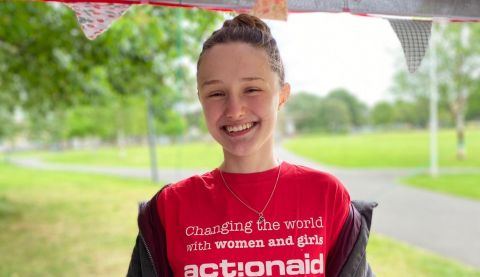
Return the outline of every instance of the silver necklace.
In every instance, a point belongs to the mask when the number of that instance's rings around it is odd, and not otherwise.
[[[225,186],[236,199],[249,209],[255,213],[259,216],[258,221],[258,223],[262,223],[265,221],[264,212],[271,200],[276,189],[279,179],[281,168],[281,163],[280,163],[276,180],[274,186],[266,203],[261,211],[256,210],[240,198],[230,187],[227,183],[225,179],[221,170],[219,168],[220,175],[222,179]]]

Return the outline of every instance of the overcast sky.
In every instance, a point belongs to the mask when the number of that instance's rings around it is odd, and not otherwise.
[[[278,44],[286,67],[286,79],[292,86],[292,92],[306,91],[324,95],[334,88],[343,87],[349,90],[370,106],[377,101],[389,98],[388,88],[392,79],[395,66],[406,66],[402,59],[400,64],[396,58],[403,54],[398,40],[388,21],[380,18],[356,16],[348,14],[311,13],[289,14],[288,22],[276,21],[267,21]]]

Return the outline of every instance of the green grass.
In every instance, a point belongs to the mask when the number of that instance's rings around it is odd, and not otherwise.
[[[469,198],[475,200],[480,200],[480,174],[445,174],[437,177],[432,177],[428,175],[420,175],[408,177],[401,180],[402,182],[412,186],[457,196]]]
[[[406,276],[425,277],[433,276],[438,277],[450,276],[461,277],[471,277],[480,276],[480,271],[474,269],[461,264],[439,256],[422,249],[417,248],[401,242],[393,240],[384,236],[377,234],[372,234],[367,249],[367,258],[377,276],[394,277],[402,277]]]
[[[406,131],[404,132],[394,132],[342,135],[323,135],[319,134],[299,136],[286,141],[284,144],[286,148],[295,153],[321,163],[335,166],[357,168],[370,168],[377,167],[381,168],[404,167],[429,167],[429,135],[427,131]],[[456,139],[454,130],[441,130],[438,137],[439,145],[439,165],[447,167],[480,167],[480,129],[472,129],[466,130],[467,159],[463,161],[456,160]]]
[[[68,173],[51,173],[22,169],[0,163],[0,276],[125,276],[137,230],[136,219],[138,201],[149,199],[160,187],[146,181],[128,180],[113,177]]]
[[[47,172],[20,168],[0,163],[0,276],[124,276],[127,269],[135,237],[137,233],[136,218],[138,201],[149,199],[160,187],[147,181],[74,173]],[[480,276],[479,272],[460,264],[378,235],[374,234],[368,248],[368,256],[372,266],[379,276],[440,276]]]
[[[136,146],[134,147],[128,147],[123,150],[115,147],[101,148],[94,150],[86,150],[55,152],[36,152],[24,153],[23,155],[38,157],[50,162],[58,163],[77,164],[107,166],[140,167],[148,167],[150,163],[148,148],[145,146]],[[192,143],[190,144],[163,145],[157,147],[157,161],[159,167],[168,168],[213,168],[219,166],[223,158],[221,148],[215,143]]]

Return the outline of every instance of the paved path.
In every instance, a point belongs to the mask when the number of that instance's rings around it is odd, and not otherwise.
[[[432,192],[401,185],[397,183],[398,178],[414,173],[414,170],[395,169],[381,170],[362,170],[340,169],[323,166],[292,154],[282,149],[277,149],[277,153],[282,160],[305,165],[332,173],[344,183],[350,192],[352,199],[370,200],[378,202],[379,206],[375,209],[372,226],[372,230],[394,238],[429,250],[444,256],[452,258],[480,269],[480,202],[473,201]],[[141,169],[50,164],[32,159],[17,159],[13,161],[19,165],[47,170],[61,170],[116,175],[139,178],[148,178],[150,173],[148,169]],[[201,170],[161,169],[160,173],[161,180],[168,182],[173,182],[205,171]]]
[[[98,174],[136,178],[149,179],[151,175],[149,169],[142,168],[120,167],[96,166],[65,164],[56,164],[43,162],[42,160],[34,158],[11,158],[10,161],[17,165],[39,169],[53,171],[66,171]],[[159,174],[161,181],[168,183],[172,183],[190,176],[204,172],[206,170],[198,169],[194,170],[190,169],[165,169],[163,168],[159,170]]]

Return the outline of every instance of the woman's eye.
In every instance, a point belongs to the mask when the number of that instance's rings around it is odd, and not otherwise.
[[[223,92],[217,91],[218,92],[213,92],[208,95],[208,97],[216,97],[223,96],[224,94]]]
[[[260,91],[260,89],[256,88],[249,88],[245,91],[248,93],[252,93]]]

